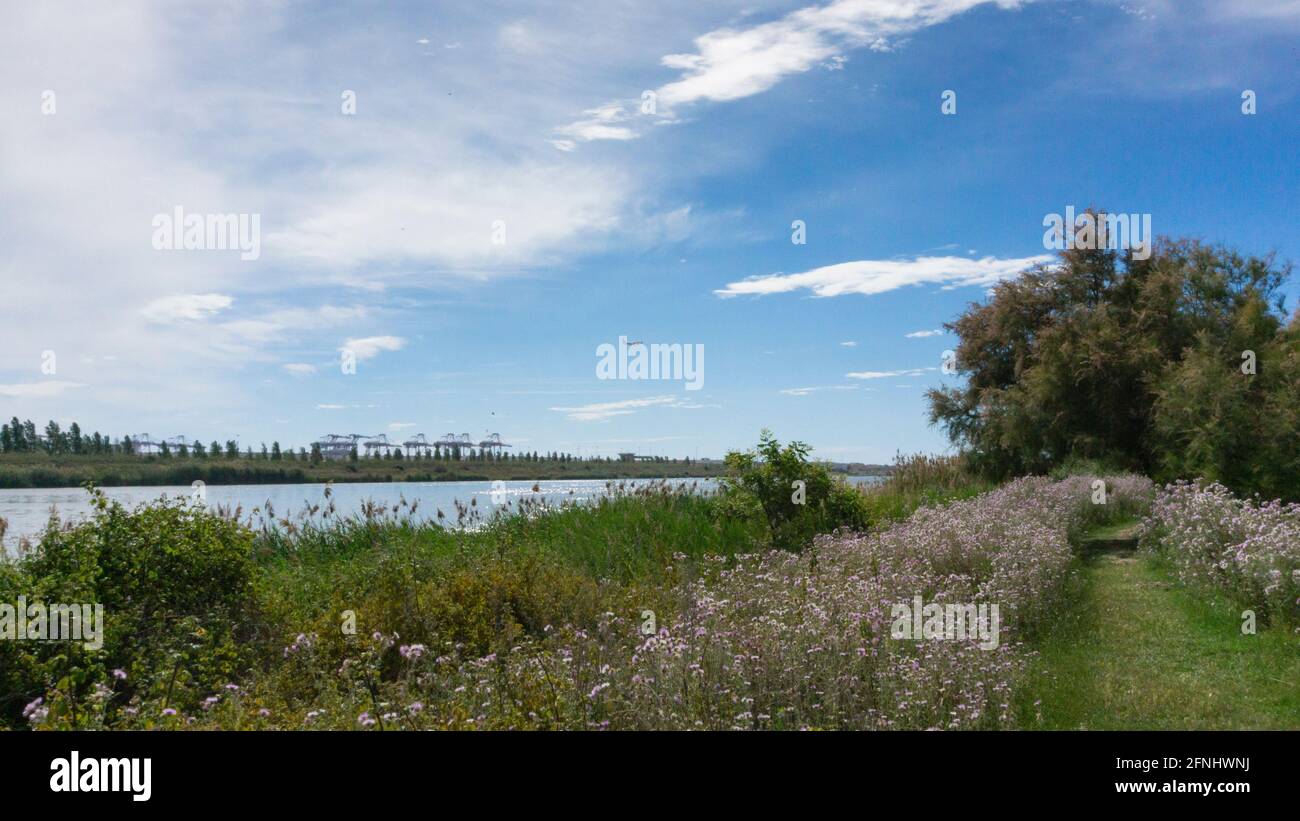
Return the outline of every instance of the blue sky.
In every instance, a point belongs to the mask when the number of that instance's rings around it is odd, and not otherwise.
[[[938,367],[953,337],[931,335],[995,282],[1043,255],[1043,216],[1089,205],[1151,216],[1154,230],[1297,260],[1300,2],[984,2],[952,0],[721,3],[221,4],[206,12],[130,3],[14,9],[0,40],[0,231],[5,297],[0,303],[0,413],[107,432],[305,445],[325,432],[407,435],[496,431],[526,450],[714,456],[753,444],[761,427],[808,442],[825,458],[886,462],[898,451],[941,451],[947,442],[925,422],[924,388],[947,380]],[[681,381],[597,380],[597,347],[619,338],[704,346],[704,388],[689,392]],[[155,250],[151,220],[180,204],[187,213],[260,215],[260,256],[244,262],[236,250]],[[1242,90],[1255,91],[1257,114],[1242,115]],[[956,114],[941,113],[943,91],[956,91]],[[805,222],[807,243],[791,243],[792,221]],[[356,373],[342,373],[341,350],[356,355]],[[355,92],[355,114],[342,113],[345,91]],[[491,241],[495,221],[504,223],[504,245]]]

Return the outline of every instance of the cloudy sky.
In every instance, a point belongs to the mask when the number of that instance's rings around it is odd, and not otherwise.
[[[946,441],[925,423],[923,389],[942,382],[943,325],[994,283],[1043,258],[1043,216],[1089,205],[1151,215],[1154,230],[1299,260],[1296,145],[1300,144],[1300,1],[979,2],[975,0],[682,1],[477,3],[203,3],[39,3],[11,5],[0,28],[0,274],[0,415],[78,423],[90,431],[305,445],[323,433],[497,433],[527,449],[709,456],[752,444],[764,425],[838,460],[888,461],[896,451],[940,450]],[[688,391],[682,381],[598,380],[596,350],[619,339],[704,346],[704,387]],[[257,215],[260,244],[254,260],[236,250],[155,248],[157,217],[183,213]],[[1241,113],[1243,90],[1255,92],[1257,114]],[[955,91],[956,114],[942,113],[944,92]],[[807,242],[791,242],[798,220]]]

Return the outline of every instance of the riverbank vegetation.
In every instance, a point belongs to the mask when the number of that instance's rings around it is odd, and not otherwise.
[[[593,504],[548,508],[527,498],[490,519],[470,503],[423,523],[413,517],[418,501],[339,517],[330,505],[294,512],[259,509],[212,512],[182,500],[127,509],[97,494],[93,519],[67,528],[54,523],[30,553],[0,567],[0,601],[95,602],[106,608],[103,648],[65,642],[0,642],[0,718],[10,727],[370,729],[774,729],[999,728],[1063,726],[1042,716],[1042,703],[1061,705],[1061,670],[1098,666],[1068,653],[1081,639],[1062,639],[1088,610],[1089,534],[1145,519],[1144,539],[1167,561],[1188,566],[1186,597],[1199,596],[1213,554],[1250,554],[1224,591],[1259,609],[1272,647],[1291,641],[1284,604],[1295,588],[1270,586],[1276,570],[1297,569],[1283,533],[1253,552],[1259,535],[1290,526],[1293,510],[1243,506],[1206,490],[1238,530],[1215,530],[1210,512],[1189,532],[1176,506],[1208,507],[1179,486],[1161,490],[1139,476],[1024,478],[992,488],[962,470],[960,458],[902,458],[892,479],[875,487],[853,490],[810,459],[806,447],[765,436],[756,451],[731,456],[729,479],[710,492],[679,483],[619,487]],[[894,634],[896,604],[999,605],[997,638],[916,641]],[[1259,679],[1264,724],[1296,726],[1285,714],[1287,700]],[[804,505],[784,506],[799,483],[808,494]],[[1037,653],[1053,646],[1055,667],[1045,670]],[[1173,714],[1142,726],[1181,726]],[[1199,558],[1169,558],[1174,549]]]
[[[1074,538],[1091,524],[1133,514],[1150,492],[1138,478],[1113,482],[1110,505],[1093,505],[1086,480],[1027,479],[979,495],[975,486],[921,487],[917,474],[938,466],[914,459],[898,481],[860,493],[827,476],[802,447],[765,437],[756,454],[772,448],[780,460],[732,458],[733,475],[716,494],[670,485],[612,489],[609,497],[590,505],[550,509],[528,502],[486,522],[471,505],[447,513],[450,527],[416,523],[409,506],[338,517],[327,509],[286,516],[265,510],[213,513],[181,500],[127,510],[97,495],[93,519],[73,527],[51,527],[37,548],[0,574],[0,600],[85,601],[105,604],[106,628],[102,650],[66,643],[0,642],[0,685],[7,724],[38,727],[413,728],[846,728],[1015,726],[1011,700],[1025,671],[1029,640],[1065,605]],[[891,606],[919,595],[930,601],[1002,603],[998,650],[986,651],[967,641],[915,643],[890,637]],[[769,508],[787,478],[805,484],[808,504],[772,517]],[[931,506],[905,509],[928,495]]]
[[[368,458],[312,461],[311,455],[275,458],[240,453],[234,457],[204,458],[174,455],[169,457],[114,454],[53,454],[40,451],[14,454],[0,454],[0,488],[78,487],[89,482],[102,487],[141,486],[189,486],[196,480],[210,485],[348,482],[511,481],[567,479],[704,478],[720,476],[726,468],[720,460],[664,459],[637,461],[539,456],[535,459],[483,459]]]
[[[784,544],[792,551],[809,547],[791,542],[791,533],[849,526],[874,528],[908,504],[886,487],[861,495],[806,458],[806,449],[793,443],[795,458],[783,469],[807,484],[809,505],[775,523],[764,514],[759,493],[766,464],[737,468],[725,490],[712,493],[673,482],[644,487],[611,486],[609,496],[593,504],[548,509],[527,500],[488,520],[473,504],[438,512],[442,525],[415,521],[415,503],[340,517],[328,507],[302,511],[238,510],[211,513],[183,500],[126,509],[97,494],[93,518],[72,527],[53,524],[30,553],[5,566],[0,577],[0,601],[96,602],[106,607],[104,648],[93,651],[74,643],[0,642],[0,701],[7,724],[20,727],[36,717],[42,726],[168,726],[211,719],[204,700],[256,689],[275,701],[276,726],[301,726],[311,711],[357,697],[334,674],[341,668],[378,692],[394,685],[393,675],[412,653],[451,653],[463,666],[524,651],[548,654],[546,664],[563,664],[552,634],[576,640],[600,630],[609,612],[635,625],[618,642],[642,641],[642,612],[667,625],[695,610],[696,584]],[[305,669],[300,650],[313,655]],[[764,446],[784,449],[768,437]]]

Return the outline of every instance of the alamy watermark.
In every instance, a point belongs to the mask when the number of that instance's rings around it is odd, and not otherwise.
[[[639,380],[672,380],[685,381],[686,390],[700,390],[704,385],[704,346],[700,343],[646,343],[637,341],[629,342],[626,336],[619,336],[617,346],[605,342],[596,348],[596,355],[599,359],[596,368],[597,379],[606,380],[618,379]]]
[[[52,604],[36,603],[28,604],[25,596],[19,596],[16,604],[0,603],[0,640],[59,641],[83,641],[87,650],[97,651],[103,646],[104,630],[104,609],[102,604]]]
[[[891,638],[898,640],[978,640],[980,648],[985,650],[996,649],[1000,642],[1000,618],[998,605],[985,603],[977,604],[966,603],[924,604],[921,595],[916,595],[911,604],[903,603],[894,604],[891,610]]]
[[[152,247],[157,250],[239,250],[241,261],[257,260],[260,255],[260,214],[233,213],[221,214],[185,213],[181,205],[175,205],[172,213],[159,213],[153,217]]]
[[[68,757],[59,757],[52,760],[50,765],[51,775],[49,784],[51,792],[119,792],[130,793],[134,802],[148,801],[151,796],[151,758],[81,758],[78,750],[72,750]]]
[[[1043,218],[1042,225],[1048,229],[1043,236],[1044,248],[1050,250],[1130,250],[1134,259],[1145,260],[1150,258],[1152,250],[1152,214],[1120,214],[1084,212],[1076,215],[1075,207],[1071,205],[1066,207],[1065,214],[1049,213]]]

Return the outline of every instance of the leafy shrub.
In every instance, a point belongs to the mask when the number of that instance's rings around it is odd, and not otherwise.
[[[95,652],[77,642],[30,645],[45,687],[55,686],[72,705],[95,685],[125,676],[130,688],[121,698],[161,693],[178,705],[245,672],[258,625],[253,591],[252,533],[237,523],[206,512],[202,506],[185,500],[164,500],[129,510],[92,489],[92,515],[87,521],[68,528],[52,521],[42,536],[38,548],[19,564],[28,601],[101,604],[104,609],[104,644]]]
[[[840,528],[863,529],[869,524],[868,512],[858,491],[842,480],[832,476],[826,466],[809,460],[810,447],[796,440],[782,447],[770,431],[764,429],[756,450],[727,453],[728,476],[723,479],[724,499],[720,511],[721,515],[740,518],[761,514],[767,524],[772,547],[797,551],[811,542],[814,535]]]
[[[1091,477],[1112,476],[1125,473],[1121,466],[1103,459],[1071,456],[1055,467],[1048,473],[1049,477],[1055,480],[1061,480],[1074,476],[1086,476]]]

